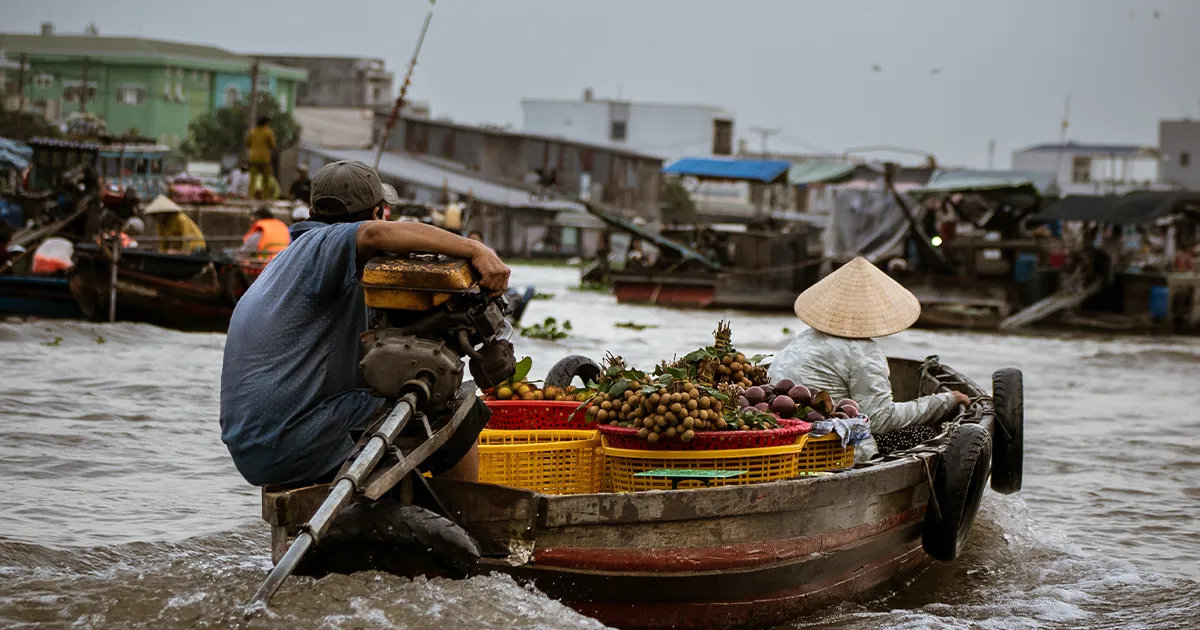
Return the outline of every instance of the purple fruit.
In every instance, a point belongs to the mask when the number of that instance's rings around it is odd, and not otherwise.
[[[766,396],[766,392],[761,387],[755,386],[747,389],[743,395],[751,405],[756,405],[765,402]]]
[[[745,396],[739,396],[737,401],[739,409],[743,409],[751,406],[749,402]]]
[[[858,406],[856,402],[848,398],[839,400],[835,405],[834,404],[835,408],[840,408],[848,404],[857,408]]]
[[[774,386],[775,393],[779,395],[787,395],[796,385],[792,380],[784,378],[777,382]]]
[[[795,413],[797,408],[795,403],[790,397],[781,395],[775,398],[770,405],[770,410],[783,418],[791,418]]]
[[[840,418],[845,419],[849,417],[846,413],[838,411],[839,412],[834,412],[831,416],[831,417],[836,418]]]
[[[802,385],[797,385],[790,389],[787,394],[791,398],[799,405],[807,405],[811,400],[811,393],[809,389]]]
[[[769,412],[770,408],[769,404],[765,402],[760,402],[753,406],[759,411],[765,412]]]
[[[813,410],[806,415],[804,419],[806,422],[813,423],[819,422],[825,419],[823,415],[820,412]]]
[[[860,415],[860,411],[856,405],[852,403],[848,403],[839,406],[837,410],[848,415],[846,416],[852,417]]]

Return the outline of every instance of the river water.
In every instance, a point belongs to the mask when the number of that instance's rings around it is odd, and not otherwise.
[[[238,610],[270,568],[267,531],[260,519],[258,493],[238,476],[219,437],[217,418],[223,335],[181,333],[143,325],[0,321],[0,518],[0,628],[167,628],[204,627],[293,628],[593,628],[601,625],[503,577],[412,581],[374,573],[290,581],[276,597],[272,612],[243,624]],[[891,355],[919,358],[934,354],[982,384],[996,367],[1015,366],[1025,370],[1027,420],[1024,491],[1008,498],[988,492],[965,556],[952,564],[935,564],[901,592],[875,601],[842,604],[794,621],[787,628],[1200,628],[1200,342],[1190,339],[1003,336],[909,330],[882,341]],[[578,276],[574,270],[520,267],[513,282],[534,284],[555,298],[532,304],[525,323],[551,315],[572,322],[574,337],[560,342],[517,340],[518,353],[532,355],[538,376],[565,353],[599,356],[612,349],[641,367],[706,344],[719,318],[732,320],[735,345],[750,352],[774,352],[800,324],[786,315],[676,311],[619,305],[608,295],[570,291]],[[614,325],[625,321],[657,326],[640,332]]]

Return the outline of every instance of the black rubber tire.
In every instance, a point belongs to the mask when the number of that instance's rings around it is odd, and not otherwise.
[[[954,431],[945,450],[939,458],[933,484],[933,490],[940,513],[940,518],[932,500],[928,504],[923,525],[922,544],[925,552],[937,560],[951,561],[958,557],[964,547],[986,487],[991,459],[991,437],[985,429],[977,424],[961,424]]]
[[[558,361],[549,371],[543,383],[547,386],[552,386],[562,388],[571,384],[576,377],[580,378],[585,385],[590,380],[598,379],[602,371],[601,366],[589,358],[581,355],[570,355]]]
[[[993,453],[991,483],[991,489],[1002,494],[1012,494],[1020,491],[1022,484],[1023,462],[1023,376],[1021,371],[1015,368],[1003,368],[994,373],[992,379],[995,410],[996,427],[993,433]]]
[[[305,558],[296,572],[304,575],[319,576],[331,573],[345,574],[368,570],[373,570],[410,576],[432,574],[456,578],[466,577],[475,560],[479,558],[478,546],[468,533],[446,518],[420,507],[385,500],[377,502],[352,504],[339,514],[317,546]]]

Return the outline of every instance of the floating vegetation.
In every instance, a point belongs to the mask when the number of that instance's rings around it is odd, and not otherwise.
[[[555,298],[555,294],[551,293],[546,293],[538,292],[533,296],[532,300],[551,300]]]
[[[649,324],[639,324],[631,321],[629,322],[619,322],[614,324],[615,327],[620,328],[628,329],[636,331],[643,331],[649,329],[657,328],[657,325]]]
[[[560,326],[557,320],[553,317],[548,317],[541,323],[521,328],[521,336],[529,338],[556,341],[570,337],[572,326],[569,320],[564,320]]]
[[[63,341],[63,337],[57,335],[53,341],[47,342],[43,342],[41,345],[49,347],[57,347],[61,345]]]

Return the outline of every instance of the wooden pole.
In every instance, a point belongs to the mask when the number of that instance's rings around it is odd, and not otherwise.
[[[259,60],[254,58],[251,68],[251,87],[249,99],[247,130],[247,136],[256,123],[258,94],[257,90],[259,70]]]
[[[378,169],[384,148],[392,131],[403,104],[415,65],[432,16],[432,5],[430,10],[427,14],[411,59],[398,95],[394,103],[378,145],[373,168]]]
[[[110,278],[109,313],[109,323],[115,323],[117,292],[118,266],[121,249],[121,239],[119,231],[111,237],[112,257],[111,273]]]

